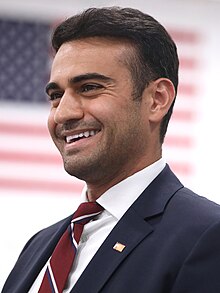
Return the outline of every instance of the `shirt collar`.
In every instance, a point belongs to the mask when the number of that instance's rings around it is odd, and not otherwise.
[[[164,168],[166,164],[165,160],[162,158],[138,172],[120,182],[109,189],[97,199],[97,202],[107,211],[119,220],[134,202],[146,188],[157,176]],[[86,191],[87,189],[85,185],[81,194],[81,201],[83,202],[87,201]]]

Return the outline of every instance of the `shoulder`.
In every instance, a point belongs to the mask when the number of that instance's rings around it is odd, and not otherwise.
[[[56,243],[57,241],[66,229],[72,217],[72,215],[64,219],[60,220],[60,221],[41,230],[31,237],[24,247],[21,253],[21,254],[28,249],[32,249],[34,248],[38,249],[38,247],[42,247],[46,244],[45,243],[51,242],[55,242]]]
[[[201,220],[203,219],[208,221],[212,221],[220,219],[220,205],[206,198],[195,193],[191,190],[185,187],[184,187],[180,189],[179,189],[173,197],[171,203],[170,201],[171,208],[173,204],[174,205],[176,210],[186,216],[190,216],[194,218],[195,219]]]
[[[175,231],[175,237],[177,237],[179,246],[183,246],[184,253],[185,257],[184,258],[176,279],[175,285],[172,292],[219,292],[220,286],[219,277],[220,255],[219,251],[220,243],[220,206],[204,197],[198,195],[186,188],[183,188],[177,192],[170,204],[173,210],[178,226]]]
[[[162,221],[167,230],[170,229],[171,233],[175,234],[176,236],[181,238],[183,242],[189,241],[189,237],[193,241],[197,241],[196,239],[200,238],[202,234],[210,230],[211,232],[213,226],[217,227],[220,236],[220,206],[216,203],[211,201],[204,197],[200,196],[189,189],[183,187],[177,191],[167,204],[164,212]]]
[[[167,165],[158,177],[158,183],[153,188],[154,192],[159,184],[159,199],[162,200],[165,196],[165,200],[166,206],[165,211],[167,211],[177,218],[184,219],[184,222],[188,220],[190,221],[207,222],[212,222],[216,220],[220,219],[220,205],[210,200],[205,197],[198,194],[189,189],[184,186],[170,169],[168,165]],[[158,197],[158,191],[157,194]]]

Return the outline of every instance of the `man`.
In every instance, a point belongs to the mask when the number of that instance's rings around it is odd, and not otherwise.
[[[162,145],[176,96],[178,81],[178,59],[175,44],[164,28],[152,17],[134,9],[109,8],[93,9],[88,10],[65,21],[58,26],[53,35],[52,44],[56,52],[52,67],[50,80],[46,88],[51,104],[48,126],[53,140],[62,155],[65,169],[69,174],[86,181],[86,186],[82,193],[82,202],[87,202],[99,208],[98,212],[92,212],[96,216],[79,229],[84,229],[78,240],[71,239],[78,252],[74,255],[66,248],[61,252],[60,244],[65,235],[75,237],[74,225],[78,227],[74,219],[85,218],[77,213],[38,233],[29,241],[22,252],[3,289],[2,293],[49,292],[67,292],[94,293],[99,292],[198,293],[220,293],[220,206],[198,196],[183,186],[162,159]],[[65,274],[60,285],[59,281],[65,270]],[[71,232],[66,231],[71,222]],[[54,262],[57,251],[60,253]],[[56,265],[59,260],[64,263]]]

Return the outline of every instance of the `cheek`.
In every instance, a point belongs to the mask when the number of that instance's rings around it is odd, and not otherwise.
[[[107,103],[100,100],[98,101],[99,100],[95,101],[95,100],[87,104],[84,108],[84,119],[87,120],[91,119],[88,117],[93,117],[91,118],[97,121],[103,125],[104,124],[109,120],[109,117],[111,117],[111,105],[110,105]]]
[[[54,120],[54,116],[53,111],[51,111],[48,117],[47,126],[48,124],[48,129],[50,133],[50,134],[53,138],[54,135],[56,124]]]
[[[97,119],[101,121],[106,121],[110,120],[113,123],[115,119],[117,119],[116,120],[120,118],[120,114],[124,112],[125,110],[123,106],[117,101],[112,101],[110,98],[106,97],[107,98],[102,100],[100,99],[96,101],[95,100],[90,103],[86,108],[87,112],[88,113]]]

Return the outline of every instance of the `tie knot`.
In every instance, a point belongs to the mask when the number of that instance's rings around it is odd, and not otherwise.
[[[85,203],[81,203],[76,211],[73,216],[72,221],[72,222],[76,223],[80,223],[84,224],[88,222],[103,211],[103,207],[101,207],[98,203],[94,202],[83,202]]]

